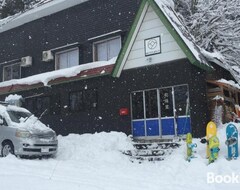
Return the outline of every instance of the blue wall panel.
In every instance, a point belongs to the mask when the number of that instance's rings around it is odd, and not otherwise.
[[[146,121],[147,131],[147,136],[158,136],[160,135],[159,128],[159,120],[157,119],[153,119],[155,120],[148,120]]]
[[[191,126],[190,117],[184,117],[180,118],[177,118],[177,131],[178,135],[190,133],[188,132],[191,132]]]
[[[133,135],[134,137],[145,136],[145,130],[144,121],[142,120],[140,121],[134,121],[132,122],[133,130]]]
[[[161,119],[162,127],[162,133],[163,137],[165,135],[175,135],[174,128],[174,118],[168,118],[166,119]]]

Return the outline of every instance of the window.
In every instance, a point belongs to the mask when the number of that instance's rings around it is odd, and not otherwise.
[[[51,111],[51,98],[49,96],[46,96],[42,97],[32,98],[26,99],[25,103],[25,107],[30,111],[37,116],[40,116],[47,108],[47,113],[51,113],[52,109]]]
[[[80,92],[71,92],[69,96],[70,100],[70,110],[73,111],[82,111],[84,109],[83,102],[83,95],[82,91],[78,91]]]
[[[97,91],[96,89],[92,89],[90,90],[86,90],[82,91],[72,92],[69,94],[69,98],[70,110],[74,112],[80,111],[84,111],[94,109],[98,108],[97,107]]]
[[[182,86],[180,86],[174,87],[175,101],[175,103],[176,115],[179,116],[189,115],[188,110],[189,112],[189,101],[188,86],[186,85]]]
[[[144,107],[143,96],[143,92],[136,92],[132,94],[132,111],[133,119],[143,119],[144,117],[144,109],[143,105]]]
[[[158,108],[157,91],[155,90],[149,90],[151,91],[147,91],[145,92],[145,96],[146,112],[146,118],[157,118],[158,116]]]
[[[93,108],[97,108],[97,90],[95,89],[91,90],[88,90],[84,91],[84,97],[85,109],[87,110],[91,110]]]
[[[0,121],[1,119],[2,123],[0,123],[0,125],[7,126],[8,126],[8,125],[5,119],[1,114],[0,117]]]
[[[120,36],[118,37],[113,38],[98,42],[94,43],[94,61],[107,61],[117,56],[120,51],[121,47],[121,38]]]
[[[79,49],[77,48],[75,48],[73,49],[61,52],[56,53],[55,57],[56,63],[56,70],[67,68],[79,65]]]
[[[14,64],[3,67],[3,81],[5,81],[13,79],[20,79],[21,77],[21,70],[20,63],[16,63],[18,64]]]
[[[36,107],[37,115],[40,116],[45,110],[50,111],[49,109],[50,107],[50,97],[46,96],[47,97],[40,97],[36,99]]]
[[[173,101],[172,92],[172,88],[165,88],[160,90],[160,101],[161,113],[161,117],[170,117],[174,116],[173,109]]]

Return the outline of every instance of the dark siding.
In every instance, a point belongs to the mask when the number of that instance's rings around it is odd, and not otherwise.
[[[131,135],[131,116],[119,116],[119,109],[125,107],[130,108],[130,94],[132,91],[164,87],[182,84],[188,84],[190,91],[190,98],[192,126],[192,132],[195,137],[205,136],[205,128],[209,118],[207,110],[206,85],[206,73],[191,64],[186,60],[180,60],[174,62],[128,70],[123,72],[120,78],[113,78],[110,76],[106,76],[52,86],[18,93],[26,97],[43,93],[51,96],[55,102],[59,96],[61,108],[60,113],[52,114],[50,113],[42,117],[43,122],[50,125],[58,134],[66,135],[70,133],[91,133],[103,131],[121,131]],[[90,0],[90,1],[49,16],[37,20],[6,32],[0,33],[0,63],[27,56],[33,56],[33,66],[28,68],[22,68],[22,77],[28,76],[48,71],[54,70],[54,61],[46,63],[41,61],[42,57],[42,51],[47,50],[76,42],[80,43],[81,56],[80,63],[92,62],[92,42],[88,42],[87,39],[117,30],[121,29],[124,38],[131,25],[139,5],[140,0],[128,1],[130,0]],[[73,113],[69,111],[69,92],[86,89],[98,89],[98,106],[96,110]],[[0,82],[2,79],[2,74],[0,74]],[[4,99],[5,95],[0,97]],[[0,68],[2,72],[2,64]]]
[[[92,62],[92,43],[88,42],[87,39],[111,32],[119,29],[123,31],[123,38],[129,29],[136,13],[140,0],[129,1],[129,0],[92,0],[57,13],[31,22],[5,32],[0,33],[0,63],[20,58],[26,56],[33,56],[33,66],[28,68],[22,68],[22,77],[24,77],[40,73],[53,70],[55,69],[54,61],[46,63],[41,61],[42,59],[42,51],[51,49],[77,42],[82,43],[81,50],[80,64],[83,63]],[[0,81],[2,80],[2,72],[0,72]],[[0,71],[2,70],[2,66],[0,66]]]
[[[23,92],[21,93],[25,97],[35,94],[39,94],[43,92],[47,95],[60,96],[61,106],[61,113],[54,115],[49,114],[42,117],[42,121],[48,124],[58,133],[64,135],[71,133],[92,133],[102,131],[121,131],[131,135],[131,116],[119,116],[119,109],[125,107],[130,108],[130,93],[134,91],[147,89],[164,87],[182,84],[188,84],[190,91],[190,98],[192,126],[192,132],[195,137],[205,136],[205,130],[208,116],[207,109],[206,93],[205,72],[193,66],[187,60],[180,60],[174,62],[124,71],[120,78],[113,78],[110,76],[106,76],[68,83],[53,86],[50,88],[44,88]],[[86,89],[98,89],[98,105],[97,110],[93,110],[89,111],[72,113],[65,106],[69,106],[69,99],[68,94],[72,91],[83,90]]]

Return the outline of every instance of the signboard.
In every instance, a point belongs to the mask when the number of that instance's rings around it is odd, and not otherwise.
[[[154,37],[147,39],[145,39],[145,56],[147,56],[161,53],[161,41],[160,36],[156,36],[158,37]]]

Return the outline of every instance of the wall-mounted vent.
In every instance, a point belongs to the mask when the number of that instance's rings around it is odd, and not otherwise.
[[[27,67],[32,66],[32,57],[30,56],[25,56],[27,57],[22,57],[21,60],[21,67]]]
[[[47,62],[48,62],[54,59],[54,58],[53,54],[51,50],[47,50],[49,51],[43,51],[42,56],[42,61]]]

